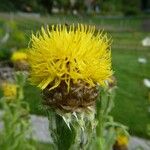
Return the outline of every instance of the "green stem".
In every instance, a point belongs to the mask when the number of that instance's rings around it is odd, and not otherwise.
[[[103,140],[104,136],[103,138],[104,124],[104,117],[103,119],[104,115],[103,117],[102,104],[101,100],[102,102],[102,100],[103,99],[97,101],[97,116],[96,117],[98,121],[98,124],[96,129],[97,139],[98,137],[97,146],[97,150],[103,150],[104,148],[103,149],[104,142],[104,138]]]
[[[97,113],[96,118],[98,122],[97,129],[96,127],[96,132],[98,140],[97,143],[98,141],[97,148],[99,150],[104,150],[106,147],[106,141],[104,136],[105,126],[105,125],[107,121],[106,117],[107,118],[109,114],[108,114],[111,108],[111,104],[112,106],[110,99],[110,98],[108,93],[109,92],[104,89],[100,91],[100,96],[98,100],[97,101],[96,107]]]
[[[18,89],[18,100],[23,100],[24,99],[24,95],[23,88],[21,85]]]

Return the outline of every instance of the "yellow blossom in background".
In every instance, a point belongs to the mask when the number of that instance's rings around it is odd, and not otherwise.
[[[96,32],[95,26],[90,26],[79,24],[76,26],[72,25],[68,26],[63,25],[59,25],[47,26],[47,29],[42,28],[40,34],[36,35],[32,35],[31,43],[32,43],[31,47],[28,53],[28,60],[30,67],[30,80],[32,84],[36,85],[42,89],[45,89],[49,84],[49,88],[52,89],[56,88],[62,81],[66,83],[69,89],[71,82],[76,83],[80,80],[83,81],[92,87],[98,84],[102,86],[105,85],[105,81],[109,79],[112,75],[111,64],[111,60],[110,41],[105,34],[100,31]]]
[[[124,135],[119,135],[117,138],[117,144],[120,146],[127,146],[128,144],[128,137]]]
[[[16,84],[8,83],[3,83],[2,85],[2,89],[4,97],[6,97],[8,99],[15,99],[17,95],[17,85]]]
[[[11,57],[11,60],[14,62],[25,60],[27,60],[27,54],[25,52],[17,51],[13,53]]]

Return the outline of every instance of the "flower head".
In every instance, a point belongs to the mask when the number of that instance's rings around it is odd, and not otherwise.
[[[5,98],[8,99],[15,99],[17,95],[17,85],[16,84],[8,83],[3,83],[2,88],[3,93]]]
[[[25,60],[27,60],[27,54],[25,52],[17,51],[13,53],[11,57],[11,60],[14,62]]]
[[[112,74],[111,66],[110,49],[110,44],[108,38],[99,31],[98,30],[97,34],[94,26],[89,26],[78,24],[77,28],[73,25],[67,26],[63,25],[59,25],[48,27],[45,31],[42,27],[41,33],[36,36],[32,35],[32,45],[28,53],[28,60],[30,67],[30,81],[35,85],[39,87],[43,90],[43,94],[44,102],[48,106],[57,108],[57,109],[69,112],[74,112],[79,110],[86,109],[90,107],[95,105],[95,101],[98,95],[98,91],[96,87],[97,84],[103,86],[106,80],[108,80]]]
[[[117,137],[117,141],[116,141],[118,146],[127,146],[128,144],[128,137],[124,135],[120,135]]]
[[[25,71],[29,69],[28,68],[27,56],[26,52],[21,51],[17,51],[13,53],[11,59],[14,65],[14,68],[17,70]]]
[[[96,33],[95,27],[86,25],[78,24],[78,26],[71,25],[68,27],[64,25],[58,25],[49,27],[45,30],[44,28],[41,29],[41,33],[36,36],[32,34],[32,45],[28,53],[28,61],[31,67],[30,71],[31,75],[30,79],[33,84],[36,85],[42,89],[49,87],[50,90],[55,88],[59,86],[63,81],[67,86],[67,88],[70,89],[70,84],[73,82],[75,85],[79,81],[83,81],[91,87],[93,87],[98,84],[102,86],[106,83],[104,82],[109,79],[112,74],[111,65],[111,57],[110,44],[109,40],[106,35],[99,31]]]

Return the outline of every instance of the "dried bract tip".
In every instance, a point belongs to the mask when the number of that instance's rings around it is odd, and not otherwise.
[[[49,107],[55,108],[62,111],[67,112],[74,112],[83,110],[89,108],[87,107],[91,107],[95,106],[95,102],[97,98],[98,94],[98,91],[96,87],[90,87],[89,85],[82,81],[77,82],[79,83],[75,83],[71,82],[70,86],[70,90],[68,92],[67,88],[67,84],[65,82],[61,82],[61,84],[56,88],[50,91],[48,86],[45,90],[44,88],[43,92],[44,104],[48,106]],[[49,86],[51,86],[50,84]]]

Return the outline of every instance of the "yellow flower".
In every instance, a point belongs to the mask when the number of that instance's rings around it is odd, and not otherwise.
[[[75,28],[74,24],[69,26],[61,25],[54,25],[50,27],[47,26],[47,29],[41,28],[41,34],[37,35],[32,35],[32,45],[28,53],[28,61],[31,67],[30,74],[30,80],[32,84],[36,85],[42,89],[44,89],[49,85],[50,90],[55,88],[59,86],[61,82],[65,82],[69,90],[71,82],[76,83],[80,80],[83,81],[92,87],[96,86],[98,84],[102,86],[105,85],[105,81],[109,79],[112,74],[111,65],[111,57],[110,44],[109,40],[105,33],[105,35],[99,30],[96,34],[95,26],[90,26],[79,24]]]
[[[25,60],[27,60],[27,54],[25,52],[17,51],[13,53],[11,57],[11,60],[14,62]]]
[[[9,83],[5,83],[2,85],[2,89],[4,96],[8,99],[15,99],[17,95],[17,85],[15,84]]]
[[[123,135],[119,135],[117,138],[117,144],[120,146],[122,146],[125,145],[123,146],[128,145],[128,140],[127,136]]]

